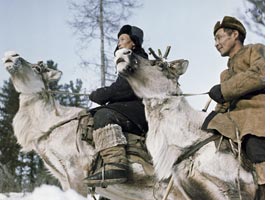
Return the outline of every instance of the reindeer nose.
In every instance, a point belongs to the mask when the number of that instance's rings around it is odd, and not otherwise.
[[[123,58],[118,58],[116,61],[116,65],[122,62],[126,62],[125,61]]]
[[[12,60],[8,58],[8,59],[4,60],[3,59],[4,63],[8,63],[13,61]]]

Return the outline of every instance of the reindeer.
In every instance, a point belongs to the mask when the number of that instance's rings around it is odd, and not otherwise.
[[[32,64],[21,57],[15,52],[7,52],[3,59],[4,65],[11,76],[11,79],[15,87],[16,91],[20,93],[20,104],[19,109],[13,120],[14,133],[24,152],[28,152],[34,150],[42,159],[52,175],[56,177],[60,182],[63,190],[73,189],[86,197],[89,188],[82,181],[92,169],[93,163],[96,157],[94,146],[82,140],[82,136],[77,130],[81,113],[85,113],[83,108],[70,107],[66,107],[59,104],[48,91],[47,86],[49,82],[57,80],[61,77],[61,71],[51,69],[42,64]],[[127,183],[109,186],[106,188],[96,188],[96,192],[101,195],[108,198],[118,200],[151,200],[160,198],[165,190],[166,183],[157,184],[154,176],[150,173],[146,173],[142,165],[134,162],[130,164],[130,177]],[[177,193],[173,192],[168,199],[181,199]],[[155,185],[160,185],[159,191],[154,191],[158,189]]]
[[[188,66],[188,61],[183,59],[170,62],[165,62],[161,59],[154,61],[150,61],[136,55],[130,49],[121,49],[116,52],[115,62],[117,66],[117,70],[120,75],[127,79],[137,96],[143,98],[149,129],[146,139],[146,146],[152,157],[156,175],[159,180],[168,179],[171,175],[174,184],[184,197],[184,199],[197,199],[218,200],[239,199],[252,200],[255,196],[256,186],[250,165],[243,164],[244,158],[240,161],[234,153],[234,148],[230,147],[228,140],[216,134],[205,132],[200,129],[206,116],[205,112],[196,111],[190,106],[180,88],[178,82],[180,75],[184,74]]]

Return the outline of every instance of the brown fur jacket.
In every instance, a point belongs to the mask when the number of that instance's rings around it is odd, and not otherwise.
[[[217,104],[215,111],[209,114],[204,123],[202,129],[205,130],[215,130],[237,142],[236,134],[236,130],[238,130],[240,134],[240,138],[247,134],[255,135],[261,137],[265,137],[265,46],[261,44],[251,44],[245,46],[233,57],[228,60],[228,68],[221,73],[221,91],[226,102],[223,104]]]

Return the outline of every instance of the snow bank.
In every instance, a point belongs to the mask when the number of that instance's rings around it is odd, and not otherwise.
[[[65,192],[63,191],[59,188],[55,186],[47,185],[42,185],[41,187],[37,187],[32,193],[25,193],[27,194],[19,193],[0,194],[0,200],[90,200],[93,199],[89,196],[86,198],[80,195],[76,192],[73,190],[69,190]]]
[[[69,190],[65,192],[64,192],[59,188],[55,186],[43,185],[42,186],[35,189],[32,194],[21,199],[24,200],[85,200],[87,199],[77,193],[73,190]]]

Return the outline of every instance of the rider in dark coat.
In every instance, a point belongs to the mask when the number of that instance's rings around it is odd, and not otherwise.
[[[94,124],[93,139],[95,143],[95,148],[100,154],[103,160],[103,167],[96,172],[85,179],[85,183],[89,186],[101,186],[121,183],[127,181],[127,174],[128,162],[126,157],[125,146],[127,143],[124,133],[131,132],[139,135],[147,133],[148,127],[145,117],[144,106],[141,99],[136,96],[128,82],[123,78],[119,76],[116,81],[107,87],[100,88],[92,92],[89,97],[91,101],[95,102],[101,105],[101,106],[90,111],[94,118]],[[143,31],[139,28],[134,26],[126,25],[120,29],[118,36],[118,44],[115,51],[122,48],[128,48],[133,50],[133,52],[145,58],[149,58],[142,47],[143,39]]]
[[[141,99],[136,96],[128,82],[120,76],[118,76],[117,80],[109,86],[107,87],[100,88],[96,90],[91,93],[89,98],[94,102],[103,105],[92,110],[91,109],[91,113],[94,114],[99,110],[103,108],[107,108],[113,110],[129,119],[133,124],[133,129],[126,130],[134,133],[139,134],[146,133],[148,129],[147,123],[145,117],[144,106]],[[103,124],[102,119],[97,121],[94,125],[96,129],[102,127]]]

